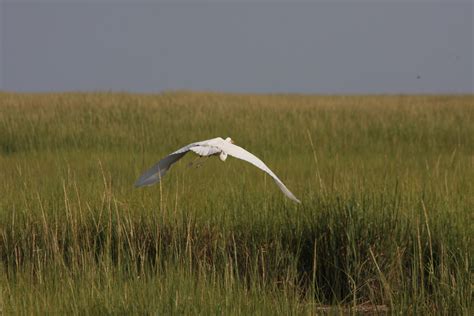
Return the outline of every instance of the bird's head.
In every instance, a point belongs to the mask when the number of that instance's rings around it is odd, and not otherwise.
[[[234,141],[229,137],[228,137],[224,140],[227,142],[234,144]]]

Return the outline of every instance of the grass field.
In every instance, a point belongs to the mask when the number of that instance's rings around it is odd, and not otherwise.
[[[425,314],[471,314],[473,293],[474,179],[474,96],[353,96],[241,95],[178,92],[155,95],[139,95],[106,93],[30,94],[0,94],[0,312],[28,314],[180,313],[191,314],[305,314],[337,311]],[[246,163],[230,158],[225,163],[209,158],[201,168],[188,168],[192,154],[177,163],[158,186],[136,189],[132,185],[141,173],[162,157],[189,142],[227,135],[266,162],[303,203],[297,204],[285,198],[270,178]]]

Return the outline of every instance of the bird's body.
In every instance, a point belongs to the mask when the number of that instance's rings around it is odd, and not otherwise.
[[[300,202],[275,174],[257,157],[239,146],[234,145],[232,139],[229,137],[224,140],[222,137],[215,138],[199,142],[192,143],[177,150],[161,160],[142,175],[135,184],[136,187],[147,186],[159,182],[173,164],[183,157],[187,152],[191,151],[202,157],[206,157],[218,155],[220,160],[225,161],[229,155],[241,159],[250,163],[264,171],[271,176],[282,191],[286,196],[296,202],[300,203]]]

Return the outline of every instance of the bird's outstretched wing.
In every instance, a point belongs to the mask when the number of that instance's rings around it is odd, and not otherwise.
[[[296,202],[301,203],[294,195],[274,173],[257,157],[243,148],[238,146],[231,143],[226,143],[221,144],[221,149],[227,154],[240,159],[248,162],[252,164],[260,169],[264,171],[272,177],[281,190],[287,197]]]
[[[181,148],[167,156],[154,165],[143,174],[140,177],[135,183],[135,187],[148,186],[160,181],[161,179],[166,173],[170,168],[172,164],[173,164],[183,157],[191,148],[195,146],[200,143],[193,143],[188,145]]]
[[[219,137],[211,139],[192,143],[181,148],[170,154],[162,159],[143,174],[135,183],[135,187],[147,186],[151,185],[160,181],[163,176],[167,173],[171,166],[173,164],[183,157],[188,151],[192,151],[201,156],[208,156],[213,155],[220,152],[221,150],[219,146],[223,141],[223,139]]]

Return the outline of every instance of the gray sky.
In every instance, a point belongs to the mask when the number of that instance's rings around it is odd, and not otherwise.
[[[353,0],[324,2],[266,1],[192,1],[35,0],[0,0],[0,89],[14,91],[100,91],[159,92],[165,90],[205,90],[235,92],[358,93],[473,93],[474,51],[473,27],[474,1],[438,0],[404,1],[400,0],[370,1]]]

